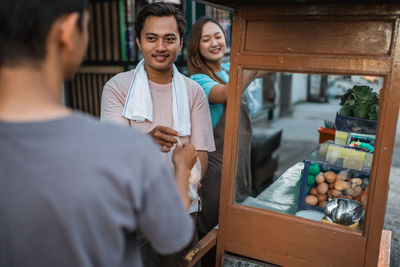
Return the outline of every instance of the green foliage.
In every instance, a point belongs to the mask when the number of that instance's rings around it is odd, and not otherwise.
[[[349,116],[353,116],[359,118],[366,119],[377,120],[379,108],[379,97],[377,93],[373,92],[371,87],[367,86],[360,86],[356,85],[347,91],[341,98],[341,102],[340,104],[342,107],[339,112],[342,115]]]

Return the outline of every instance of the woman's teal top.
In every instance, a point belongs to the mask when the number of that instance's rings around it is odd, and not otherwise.
[[[204,90],[207,97],[209,100],[209,94],[212,88],[219,83],[211,78],[211,77],[205,74],[194,74],[190,76],[190,78],[197,82],[203,89]],[[211,103],[209,102],[210,111],[211,115],[213,129],[215,128],[223,113],[224,107],[225,109],[225,104],[223,103]],[[223,63],[222,65],[222,69],[220,72],[216,73],[221,79],[227,83],[228,83],[229,79],[229,77],[230,63]]]

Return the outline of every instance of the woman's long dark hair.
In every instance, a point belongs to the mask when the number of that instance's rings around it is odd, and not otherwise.
[[[203,27],[207,22],[211,22],[217,25],[221,30],[225,37],[224,31],[222,27],[215,19],[208,17],[202,17],[194,23],[190,32],[188,39],[188,61],[189,61],[188,65],[189,75],[201,73],[205,74],[209,76],[216,81],[222,84],[226,84],[226,82],[219,78],[217,74],[207,65],[206,60],[200,53],[199,46]]]

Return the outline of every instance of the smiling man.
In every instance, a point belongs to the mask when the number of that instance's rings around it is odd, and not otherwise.
[[[201,165],[203,175],[207,167],[207,153],[215,150],[209,109],[205,93],[197,83],[179,73],[173,63],[181,51],[186,23],[183,13],[172,4],[158,2],[143,7],[139,12],[135,23],[136,41],[143,55],[143,60],[137,65],[136,69],[118,74],[108,81],[104,87],[101,106],[101,120],[112,122],[137,128],[150,135],[159,146],[167,162],[171,162],[170,151],[179,138],[181,143],[191,143],[199,153]]]

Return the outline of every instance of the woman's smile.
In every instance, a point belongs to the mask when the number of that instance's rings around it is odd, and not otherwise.
[[[220,53],[221,49],[219,48],[215,49],[210,50],[211,53],[216,54]]]

